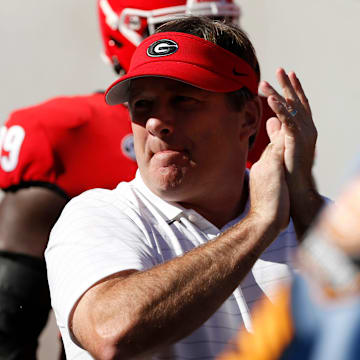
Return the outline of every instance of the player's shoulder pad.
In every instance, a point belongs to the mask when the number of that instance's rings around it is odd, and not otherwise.
[[[91,112],[88,104],[86,100],[87,96],[66,96],[62,97],[56,97],[35,105],[16,110],[17,111],[12,112],[6,123],[7,124],[11,125],[16,122],[17,124],[29,127],[34,127],[41,126],[45,128],[59,128],[63,127],[70,128],[81,126],[86,120]]]

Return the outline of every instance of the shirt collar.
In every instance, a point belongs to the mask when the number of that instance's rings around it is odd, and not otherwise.
[[[145,196],[157,209],[162,215],[168,224],[170,224],[176,220],[179,219],[182,214],[190,211],[193,212],[194,210],[190,209],[186,209],[179,204],[175,202],[170,202],[162,199],[151,191],[144,182],[138,169],[134,180],[137,190],[141,192],[143,196]],[[221,231],[225,231],[225,230],[241,220],[246,216],[250,208],[250,202],[248,198],[244,211],[239,216],[232,220],[222,227]],[[249,175],[249,170],[245,169],[245,176],[247,182]]]

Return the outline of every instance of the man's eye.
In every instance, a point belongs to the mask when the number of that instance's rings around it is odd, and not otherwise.
[[[176,101],[173,101],[177,104],[184,105],[196,105],[198,103],[197,99],[191,97],[183,96],[177,96],[174,100]]]
[[[151,106],[151,102],[147,100],[138,100],[133,103],[133,108],[136,110],[146,109],[150,107]]]

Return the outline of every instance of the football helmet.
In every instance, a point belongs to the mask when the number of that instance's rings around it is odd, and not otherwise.
[[[167,21],[180,17],[189,15],[213,17],[222,19],[226,18],[233,22],[238,23],[240,16],[240,8],[232,0],[129,0],[98,0],[98,9],[100,25],[104,47],[104,52],[103,57],[105,61],[113,65],[116,71],[119,73],[128,71],[131,57],[135,49],[143,39],[154,32],[156,27]]]

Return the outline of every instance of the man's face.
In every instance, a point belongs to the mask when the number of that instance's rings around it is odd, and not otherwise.
[[[168,201],[189,202],[200,201],[215,191],[220,191],[238,176],[241,183],[246,161],[249,136],[255,132],[249,130],[245,120],[245,111],[238,112],[231,107],[225,94],[206,91],[171,79],[149,77],[132,80],[130,89],[129,102],[135,145],[136,156],[140,172],[145,183],[154,193]]]

